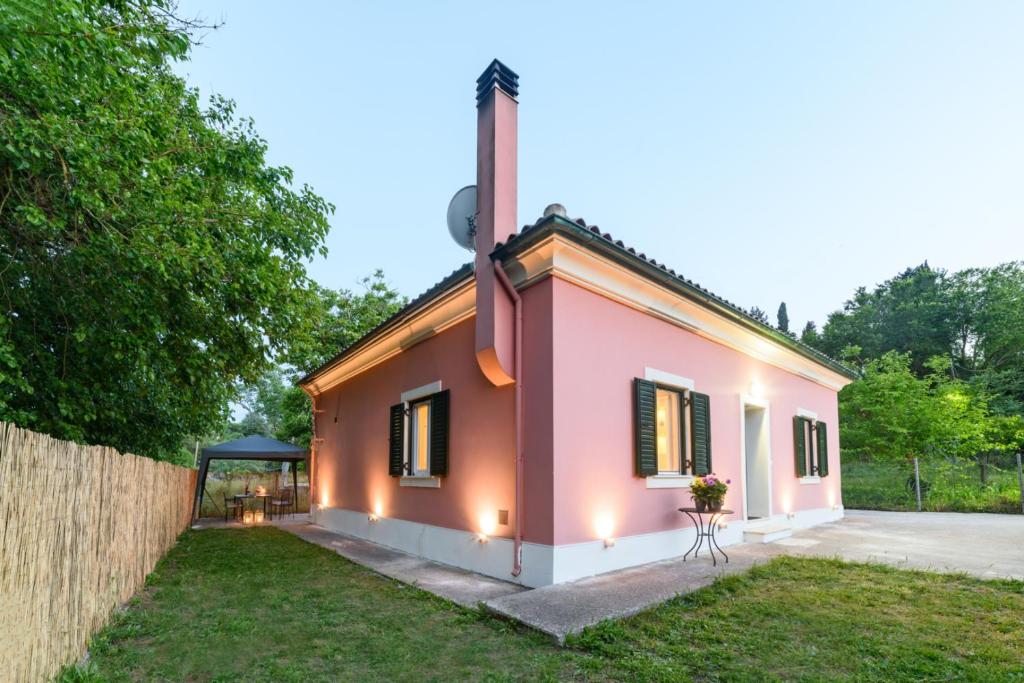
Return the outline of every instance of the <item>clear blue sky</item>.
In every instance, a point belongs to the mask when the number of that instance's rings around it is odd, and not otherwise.
[[[445,224],[446,203],[457,188],[475,182],[475,77],[496,56],[520,74],[519,223],[531,222],[553,201],[742,306],[759,305],[773,317],[781,299],[787,302],[793,327],[824,319],[862,284],[871,285],[923,260],[952,270],[1024,257],[1024,2],[924,2],[640,3],[556,2],[518,3],[303,3],[188,0],[180,13],[223,22],[178,70],[199,90],[232,97],[268,141],[270,162],[286,164],[336,206],[327,259],[310,264],[310,274],[325,286],[349,288],[377,267],[407,296],[417,294],[471,257],[448,240]]]

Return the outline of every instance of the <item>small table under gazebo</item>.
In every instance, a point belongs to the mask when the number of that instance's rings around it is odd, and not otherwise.
[[[297,463],[305,461],[307,473],[309,469],[309,451],[304,448],[257,435],[252,435],[202,449],[192,513],[192,520],[197,519],[202,507],[210,460],[220,459],[241,460],[253,460],[291,463],[293,482],[293,491],[292,495],[293,505],[297,506],[298,496]]]

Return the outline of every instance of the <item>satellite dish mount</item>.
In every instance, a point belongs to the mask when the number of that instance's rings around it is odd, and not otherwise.
[[[449,204],[447,212],[447,223],[450,235],[458,245],[470,251],[475,251],[475,238],[477,230],[477,189],[475,185],[469,185],[456,192]]]

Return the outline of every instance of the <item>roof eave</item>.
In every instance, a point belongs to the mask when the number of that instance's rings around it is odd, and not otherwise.
[[[764,338],[771,340],[800,355],[841,375],[850,380],[858,379],[860,375],[854,370],[771,327],[757,321],[735,306],[714,294],[670,272],[662,265],[658,265],[632,252],[624,246],[605,238],[602,234],[563,217],[553,215],[544,218],[497,247],[490,256],[492,260],[501,260],[518,255],[548,235],[556,232],[600,253],[605,256],[734,321]]]

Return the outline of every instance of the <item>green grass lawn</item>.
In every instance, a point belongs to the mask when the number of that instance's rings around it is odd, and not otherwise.
[[[64,680],[207,681],[329,681],[572,680],[679,681],[791,680],[1024,680],[1024,583],[987,581],[825,560],[782,558],[624,621],[603,623],[559,648],[535,632],[444,601],[374,573],[278,529],[266,528],[188,531],[150,578],[146,589],[92,641],[89,667],[65,672]]]
[[[990,465],[986,485],[981,485],[978,466],[974,463],[952,463],[941,459],[920,461],[921,477],[924,484],[922,506],[925,511],[1021,513],[1020,495],[1016,467]],[[842,494],[844,506],[852,509],[917,510],[914,488],[907,481],[914,471],[911,463],[896,463],[861,462],[851,458],[842,463]]]

